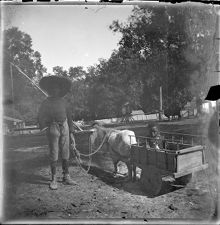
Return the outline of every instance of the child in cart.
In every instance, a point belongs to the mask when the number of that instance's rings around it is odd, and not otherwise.
[[[148,147],[153,148],[156,150],[164,149],[163,148],[163,138],[160,134],[160,132],[158,127],[155,123],[151,123],[147,126],[149,126],[149,132]]]

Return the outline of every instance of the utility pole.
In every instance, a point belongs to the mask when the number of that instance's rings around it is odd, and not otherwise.
[[[48,94],[42,90],[39,86],[28,77],[28,75],[23,72],[19,67],[12,63],[11,64],[10,62],[11,66],[13,66],[23,75],[30,81],[32,85],[36,87],[46,96],[48,96]]]
[[[10,71],[11,85],[12,100],[13,102],[13,117],[15,117],[15,106],[14,95],[14,91],[13,76],[12,66],[10,63]]]
[[[159,110],[159,119],[161,122],[162,118],[162,114],[163,110],[162,103],[162,86],[160,86],[160,100],[159,105],[160,103]]]

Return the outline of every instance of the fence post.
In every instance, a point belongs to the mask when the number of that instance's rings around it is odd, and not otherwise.
[[[179,150],[179,143],[177,143],[177,150]]]
[[[160,102],[159,115],[159,121],[163,120],[162,119],[162,86],[160,86]]]

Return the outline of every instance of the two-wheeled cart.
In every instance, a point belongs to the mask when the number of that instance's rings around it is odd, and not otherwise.
[[[194,135],[189,135],[185,136],[180,134],[164,133],[162,141],[163,145],[162,149],[158,149],[149,147],[148,143],[151,138],[147,137],[137,137],[137,144],[131,146],[131,159],[133,164],[138,167],[142,169],[140,180],[145,190],[149,193],[153,195],[158,195],[161,191],[163,182],[176,182],[180,184],[185,185],[190,181],[194,172],[206,169],[208,165],[205,161],[205,146],[201,143],[203,138]],[[197,141],[200,139],[201,141]]]

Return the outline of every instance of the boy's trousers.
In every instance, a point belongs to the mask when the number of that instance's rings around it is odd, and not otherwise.
[[[49,143],[50,157],[50,161],[53,162],[57,161],[58,159],[59,151],[60,151],[62,159],[64,160],[68,160],[69,158],[69,129],[68,124],[66,119],[65,121],[61,123],[56,122],[52,122],[48,128],[47,132],[47,136]]]

